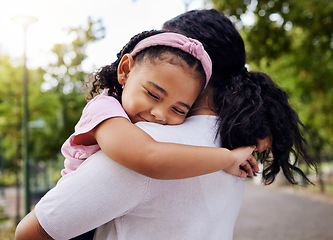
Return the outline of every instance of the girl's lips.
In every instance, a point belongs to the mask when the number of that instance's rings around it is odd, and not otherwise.
[[[139,118],[143,121],[148,122],[150,122],[144,118],[140,115],[138,113]]]

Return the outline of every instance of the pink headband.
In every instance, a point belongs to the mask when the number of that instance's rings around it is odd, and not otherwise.
[[[131,53],[132,56],[135,56],[139,52],[148,47],[161,45],[166,46],[177,48],[192,55],[200,61],[202,65],[206,75],[206,82],[205,87],[206,87],[211,76],[212,72],[212,63],[210,57],[204,49],[202,43],[195,39],[189,38],[183,35],[175,33],[167,32],[166,33],[162,33],[151,36],[144,39],[139,42],[134,48]]]

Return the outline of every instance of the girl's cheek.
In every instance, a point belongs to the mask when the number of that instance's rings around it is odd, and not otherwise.
[[[122,106],[124,110],[127,114],[127,115],[131,115],[132,110],[131,109],[130,104],[127,102],[123,102]]]
[[[181,124],[185,121],[185,117],[180,117],[182,116],[178,117],[175,117],[171,123],[169,124],[172,125],[177,125]]]

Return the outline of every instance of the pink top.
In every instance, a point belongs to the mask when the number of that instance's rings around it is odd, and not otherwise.
[[[114,117],[123,117],[129,119],[127,115],[121,105],[119,101],[115,98],[107,95],[107,91],[105,89],[101,94],[92,99],[84,108],[80,119],[75,127],[75,131],[66,141],[63,145],[61,149],[62,153],[66,159],[65,158],[64,165],[65,169],[60,172],[62,176],[73,171],[89,157],[93,154],[100,150],[98,144],[86,146],[82,145],[77,145],[73,144],[75,137],[81,134],[87,133],[93,129],[99,124],[105,120]]]

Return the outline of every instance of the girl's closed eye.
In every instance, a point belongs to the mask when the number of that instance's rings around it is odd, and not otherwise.
[[[146,89],[148,95],[157,100],[161,99],[159,97],[159,96]]]
[[[176,113],[181,115],[185,115],[188,113],[178,108],[174,107],[173,109],[175,113],[176,111]]]

